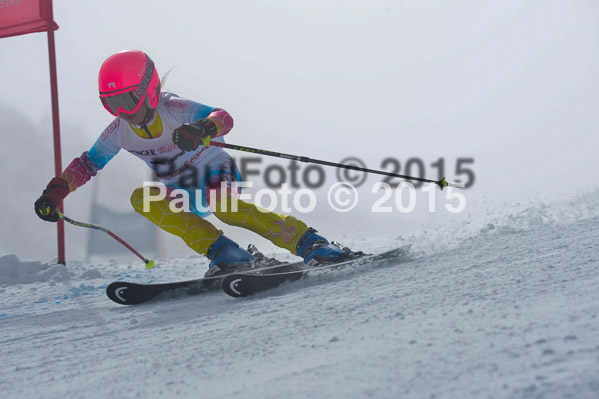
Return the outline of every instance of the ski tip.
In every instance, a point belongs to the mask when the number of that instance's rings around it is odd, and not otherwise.
[[[127,300],[128,283],[122,282],[113,282],[108,285],[106,289],[106,295],[113,301],[119,304],[124,305],[128,305],[135,304]]]
[[[243,297],[247,295],[240,286],[240,282],[242,284],[244,275],[236,274],[227,275],[222,281],[221,285],[224,292],[233,297]]]

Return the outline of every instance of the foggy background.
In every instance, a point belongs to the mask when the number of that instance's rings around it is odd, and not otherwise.
[[[437,180],[437,171],[430,164],[444,157],[447,180],[456,180],[456,159],[474,157],[475,186],[462,192],[467,200],[467,212],[455,216],[442,210],[445,193],[437,192],[437,214],[427,212],[428,197],[419,189],[414,213],[371,214],[370,207],[380,196],[369,190],[380,178],[371,175],[360,189],[360,205],[347,215],[333,212],[326,203],[326,188],[335,181],[335,170],[328,170],[326,185],[318,191],[318,209],[307,215],[291,212],[333,239],[353,234],[381,242],[418,229],[463,221],[468,212],[489,215],[520,203],[558,199],[597,188],[599,105],[599,4],[590,0],[554,1],[348,1],[235,1],[213,2],[175,1],[54,1],[59,91],[64,166],[89,148],[113,117],[101,106],[97,93],[97,73],[104,58],[123,49],[141,49],[152,57],[161,76],[170,71],[165,90],[231,112],[236,126],[226,138],[227,142],[337,162],[349,156],[359,156],[370,168],[381,169],[384,158],[395,157],[403,164],[412,156],[424,160],[426,176]],[[0,100],[0,164],[2,172],[0,255],[13,252],[22,258],[48,261],[56,257],[55,225],[41,221],[33,212],[33,203],[53,175],[51,110],[46,33],[0,39],[0,66],[3,96]],[[96,178],[101,203],[116,210],[130,211],[129,194],[150,176],[144,163],[122,150]],[[65,199],[65,214],[84,222],[89,216],[93,180]],[[88,231],[67,224],[67,259],[83,259]],[[243,245],[251,242],[267,247],[267,241],[220,223],[211,215],[210,220]],[[185,256],[195,254],[176,240],[164,238],[164,256]],[[264,158],[261,166],[288,163]],[[259,189],[263,178],[252,177]],[[240,153],[228,152],[239,160]],[[118,226],[108,226],[118,234]]]

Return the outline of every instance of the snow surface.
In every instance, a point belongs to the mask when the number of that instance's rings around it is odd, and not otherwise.
[[[21,261],[11,254],[0,258],[0,391],[5,398],[123,397],[128,398],[354,398],[599,398],[599,190],[569,201],[527,208],[500,216],[472,219],[445,228],[385,242],[386,249],[412,242],[411,257],[403,263],[347,270],[295,282],[247,299],[234,299],[219,292],[128,307],[108,301],[103,291],[110,281],[123,279],[141,282],[171,281],[196,277],[206,269],[206,261],[198,257],[160,260],[156,268],[147,272],[139,262],[97,264],[71,263],[67,266]],[[362,249],[379,250],[362,239],[347,243]]]

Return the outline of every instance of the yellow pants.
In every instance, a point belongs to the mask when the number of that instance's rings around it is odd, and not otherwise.
[[[227,194],[224,198],[218,195],[215,204],[211,204],[211,210],[218,219],[227,224],[248,229],[271,241],[272,243],[297,255],[296,247],[299,240],[308,228],[306,224],[292,216],[286,216],[275,213]],[[223,234],[214,225],[194,213],[186,212],[174,212],[169,209],[169,198],[149,202],[149,212],[143,212],[143,187],[139,187],[131,194],[131,204],[135,210],[160,228],[183,239],[188,246],[199,254],[206,255],[208,248]],[[151,188],[149,192],[154,196],[158,193],[158,188]],[[235,202],[237,206],[236,212],[234,208]]]

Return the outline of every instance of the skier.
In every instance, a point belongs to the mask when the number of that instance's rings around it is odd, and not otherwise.
[[[242,180],[240,174],[232,158],[220,148],[208,145],[211,140],[224,142],[223,137],[233,129],[233,120],[227,111],[182,98],[173,93],[161,92],[162,83],[152,60],[143,51],[127,50],[108,57],[101,66],[98,79],[100,99],[106,110],[116,117],[100,136],[92,147],[70,163],[61,175],[53,178],[35,204],[35,212],[43,220],[56,222],[59,217],[55,210],[64,198],[95,176],[121,149],[125,149],[142,160],[155,171],[160,181],[166,185],[168,195],[162,200],[149,202],[149,209],[143,210],[144,196],[143,186],[136,188],[131,195],[131,203],[134,209],[160,228],[181,238],[191,249],[211,259],[206,277],[223,274],[249,267],[254,257],[204,218],[209,212],[196,207],[196,192],[201,193],[200,203],[208,206],[218,219],[227,224],[248,229],[299,256],[307,263],[314,259],[319,262],[329,262],[342,259],[347,253],[329,242],[306,224],[292,216],[286,216],[267,211],[237,197],[239,193],[234,183]],[[185,189],[189,194],[190,211],[174,212],[169,209],[169,203],[176,198],[171,192],[175,189]],[[153,197],[160,192],[154,187],[149,192]],[[233,200],[237,201],[237,212],[232,211]],[[221,194],[221,186],[227,191]],[[208,194],[215,189],[216,195]]]

